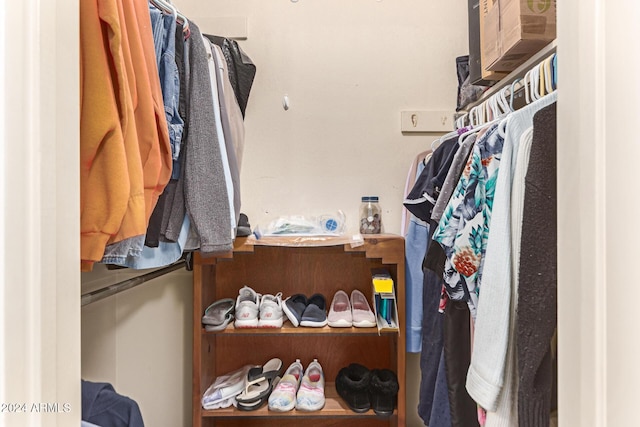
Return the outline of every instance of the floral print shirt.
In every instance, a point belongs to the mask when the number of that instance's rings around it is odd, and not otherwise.
[[[471,155],[433,236],[433,240],[438,242],[443,248],[447,258],[445,263],[444,278],[446,290],[452,300],[467,301],[471,314],[475,320],[479,291],[479,285],[482,272],[483,259],[486,249],[495,189],[504,139],[495,123],[482,137],[476,141]]]

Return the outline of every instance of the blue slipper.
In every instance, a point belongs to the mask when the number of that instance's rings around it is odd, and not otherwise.
[[[308,303],[301,317],[300,325],[307,327],[323,327],[327,324],[326,301],[325,297],[321,294],[314,294],[308,299]]]
[[[294,294],[286,299],[282,304],[283,310],[287,317],[294,326],[297,327],[299,326],[302,319],[303,312],[304,312],[307,306],[307,299],[305,295],[301,294]]]

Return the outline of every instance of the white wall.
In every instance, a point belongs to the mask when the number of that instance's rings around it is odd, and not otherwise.
[[[181,269],[111,297],[89,304],[82,308],[82,378],[86,380],[112,383],[118,393],[131,397],[139,404],[146,426],[187,426],[191,424],[192,326],[192,273]],[[134,277],[148,271],[144,270],[136,272],[128,269],[109,271],[102,265],[96,265],[91,273],[82,273],[82,292],[86,293],[113,283]]]
[[[341,209],[346,212],[349,226],[357,230],[357,212],[361,195],[379,195],[386,232],[399,233],[402,193],[409,164],[414,156],[428,147],[433,136],[403,136],[400,131],[400,111],[404,109],[455,110],[457,84],[455,57],[468,53],[466,1],[428,2],[416,0],[385,1],[367,0],[301,0],[295,3],[289,0],[198,1],[180,0],[180,9],[207,33],[216,33],[210,17],[243,16],[248,18],[248,40],[239,42],[258,68],[246,116],[247,137],[242,174],[243,207],[252,224],[262,224],[272,217],[285,214],[318,214]],[[292,105],[287,112],[282,107],[282,97],[287,94]]]
[[[242,175],[242,208],[253,226],[283,214],[321,214],[344,210],[351,229],[357,229],[357,212],[362,195],[380,195],[385,231],[399,234],[403,192],[409,164],[418,153],[428,148],[436,135],[403,135],[400,130],[400,110],[414,109],[455,111],[457,83],[455,57],[467,54],[467,1],[431,2],[416,0],[300,0],[295,3],[289,0],[182,0],[173,2],[206,33],[217,34],[214,18],[242,16],[248,19],[248,39],[239,42],[258,68],[246,115],[246,139]],[[82,377],[113,381],[117,390],[138,400],[148,425],[174,427],[190,417],[191,370],[190,341],[190,275],[173,274],[159,283],[145,284],[118,297],[88,306],[82,311]],[[409,389],[408,394],[408,425],[423,425],[416,414],[419,368],[417,355],[408,358]],[[83,288],[121,279],[120,273],[100,271],[83,277]],[[282,98],[286,93],[290,100],[290,110],[282,109]],[[140,370],[141,365],[151,371],[151,376]]]

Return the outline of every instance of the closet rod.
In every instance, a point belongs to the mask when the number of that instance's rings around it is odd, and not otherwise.
[[[81,298],[81,307],[132,288],[156,278],[186,266],[186,260],[181,260],[171,265],[130,279],[128,279],[108,286],[82,295]]]

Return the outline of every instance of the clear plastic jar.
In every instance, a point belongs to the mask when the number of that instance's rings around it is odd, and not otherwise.
[[[363,196],[361,200],[360,213],[360,234],[377,234],[381,233],[382,226],[381,211],[379,204],[379,200],[378,196]]]

